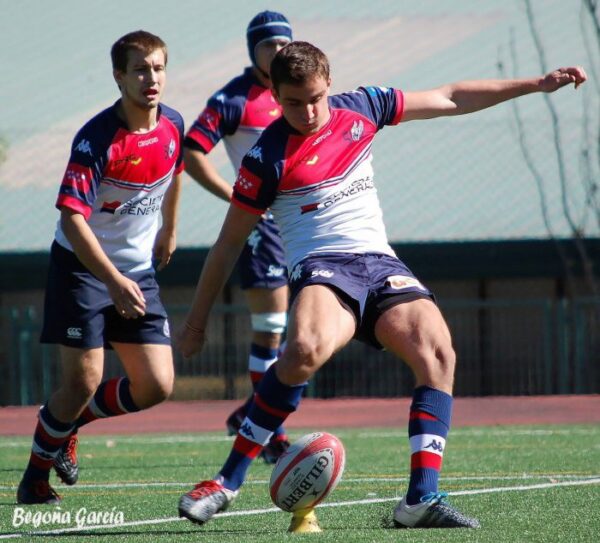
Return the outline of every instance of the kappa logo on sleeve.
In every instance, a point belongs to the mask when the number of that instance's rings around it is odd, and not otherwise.
[[[249,150],[246,156],[250,158],[252,158],[258,161],[262,164],[263,163],[262,152],[262,148],[263,147],[256,145]]]
[[[262,180],[257,176],[252,173],[243,166],[240,169],[240,170],[233,189],[239,193],[239,194],[252,199],[256,199],[260,188],[262,184]]]
[[[85,139],[81,139],[75,147],[75,151],[92,156],[91,144],[90,144],[89,140]]]

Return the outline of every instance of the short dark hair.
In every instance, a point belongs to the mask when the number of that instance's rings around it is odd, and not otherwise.
[[[270,76],[275,91],[278,91],[281,84],[289,84],[299,86],[310,80],[320,76],[329,81],[329,62],[326,55],[317,47],[307,42],[299,41],[295,41],[283,47],[275,56],[270,67]]]
[[[165,67],[167,63],[167,47],[164,41],[159,37],[147,31],[139,30],[127,34],[118,39],[113,45],[111,49],[111,57],[113,69],[124,72],[126,71],[128,59],[128,54],[130,50],[137,50],[149,54],[158,49],[163,50],[165,61]]]

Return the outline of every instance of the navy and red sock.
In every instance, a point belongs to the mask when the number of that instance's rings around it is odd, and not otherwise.
[[[48,480],[49,476],[49,472],[61,447],[68,439],[74,427],[73,423],[64,423],[58,420],[51,414],[47,404],[45,404],[38,413],[38,422],[34,432],[32,448],[28,465],[24,475],[24,479],[37,480]]]
[[[406,496],[406,504],[411,505],[418,503],[422,497],[432,492],[438,492],[438,482],[448,433],[451,421],[452,403],[452,396],[439,390],[426,386],[421,386],[414,390],[410,413],[408,430],[411,449],[411,470],[408,490]]]
[[[100,418],[104,418],[113,417],[141,410],[135,403],[131,395],[130,388],[130,380],[126,377],[121,378],[115,378],[105,381],[100,384],[93,397],[75,423],[77,429],[84,425]]]
[[[249,367],[250,377],[254,391],[256,391],[260,382],[268,370],[277,360],[282,349],[265,347],[252,342],[249,360]],[[280,426],[274,432],[275,439],[286,440],[287,436],[284,427]],[[242,408],[245,415],[247,415],[251,404],[254,398],[250,396]]]
[[[219,474],[223,485],[230,490],[236,490],[242,485],[248,468],[270,439],[275,430],[280,427],[288,416],[296,410],[307,383],[294,386],[285,385],[276,376],[275,367],[271,366],[264,376],[259,385],[252,404],[235,440],[231,452]]]

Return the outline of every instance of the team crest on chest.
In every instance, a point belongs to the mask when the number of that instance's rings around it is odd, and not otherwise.
[[[176,147],[176,144],[174,139],[171,139],[168,145],[165,145],[165,158],[169,159],[173,157]]]

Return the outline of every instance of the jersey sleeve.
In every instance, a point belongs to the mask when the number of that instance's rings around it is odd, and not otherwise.
[[[184,157],[183,153],[184,129],[184,121],[182,116],[178,112],[173,121],[178,131],[179,141],[179,146],[178,144],[179,153],[177,158],[176,165],[175,174],[180,174],[184,169]]]
[[[205,153],[209,153],[213,148],[224,136],[233,134],[239,125],[242,113],[242,106],[238,103],[239,101],[228,97],[224,92],[220,91],[211,97],[206,106],[192,125],[185,137],[184,146],[193,149],[199,150]]]
[[[262,214],[271,206],[275,198],[279,181],[279,177],[275,163],[269,160],[267,156],[263,151],[264,145],[261,137],[257,143],[246,155],[243,160],[235,182],[233,188],[232,203],[251,213]]]
[[[401,121],[404,108],[404,96],[401,90],[392,88],[375,86],[368,86],[366,87],[360,87],[359,91],[363,93],[367,101],[371,114],[379,129],[387,125],[396,125]]]
[[[93,132],[85,127],[75,136],[72,144],[70,158],[60,187],[56,205],[57,209],[66,208],[82,214],[87,220],[91,214],[93,205],[106,161],[107,151],[106,146],[93,136]]]

